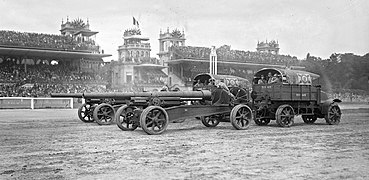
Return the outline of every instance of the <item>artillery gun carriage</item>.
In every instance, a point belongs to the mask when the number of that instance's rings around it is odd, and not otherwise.
[[[85,122],[90,122],[94,120],[100,125],[109,124],[114,121],[122,131],[133,131],[139,126],[148,134],[160,134],[165,131],[169,122],[178,122],[187,118],[200,117],[204,125],[208,127],[215,127],[221,121],[230,121],[236,129],[247,129],[253,117],[251,108],[244,103],[248,101],[248,92],[244,87],[240,86],[242,78],[238,78],[233,76],[227,76],[204,74],[196,75],[193,91],[157,92],[137,92],[115,93],[95,93],[73,94],[52,94],[53,97],[80,97],[85,99],[85,103],[79,108],[78,113],[79,118]],[[228,92],[222,88],[218,88],[210,82],[210,78],[222,81],[233,79],[240,79],[230,87],[231,91]],[[235,81],[228,81],[229,85]]]

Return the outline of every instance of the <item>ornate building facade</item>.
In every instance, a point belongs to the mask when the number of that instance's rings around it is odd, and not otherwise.
[[[86,23],[81,19],[78,18],[70,22],[68,16],[66,22],[62,21],[61,27],[60,31],[62,36],[69,36],[71,37],[79,43],[79,44],[76,45],[83,46],[88,46],[84,49],[88,49],[89,52],[94,53],[100,53],[100,48],[96,43],[96,35],[99,32],[90,30],[90,26],[88,18]]]
[[[121,91],[145,91],[160,90],[166,82],[166,78],[167,76],[163,70],[166,67],[155,58],[151,58],[150,55],[151,47],[149,42],[148,44],[149,38],[142,36],[141,31],[139,28],[126,29],[123,35],[124,44],[118,47],[118,61],[111,62],[111,73],[112,80],[111,84],[113,89],[117,89]]]
[[[279,54],[279,45],[278,41],[273,40],[269,42],[267,40],[264,42],[258,42],[257,47],[257,52],[265,53],[269,53],[277,55]]]
[[[179,67],[181,66],[176,66],[174,62],[171,59],[173,55],[172,47],[180,47],[185,46],[185,34],[183,30],[182,32],[177,29],[170,31],[168,27],[165,32],[160,31],[159,38],[159,52],[158,54],[160,61],[163,65],[163,66],[167,67],[165,70],[168,75],[167,85],[172,86],[180,84],[183,84],[183,80],[178,77],[182,76],[175,75],[178,74],[183,73],[183,68]],[[180,62],[179,65],[181,64]]]

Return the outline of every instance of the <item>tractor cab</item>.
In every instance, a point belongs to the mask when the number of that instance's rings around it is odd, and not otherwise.
[[[266,84],[285,84],[306,85],[312,85],[314,84],[313,80],[318,79],[319,75],[309,72],[298,70],[285,69],[273,68],[263,68],[255,73],[253,81],[253,85]]]
[[[246,89],[250,89],[251,88],[251,84],[250,83],[247,79],[235,76],[229,75],[215,75],[207,73],[202,73],[194,77],[193,82],[193,89],[194,91],[199,90],[203,90],[205,89],[210,90],[212,86],[213,87],[217,85],[217,83],[221,82],[225,84],[230,89],[237,87]]]
[[[198,75],[194,77],[193,82],[193,91],[204,90],[208,90],[212,92],[212,104],[227,104],[231,101],[237,103],[246,102],[248,99],[249,92],[248,92],[251,87],[251,83],[247,79],[235,76],[229,75],[215,75],[207,73],[203,73]],[[219,84],[225,84],[226,87],[222,86]]]
[[[256,101],[267,100],[265,99],[283,101],[288,100],[286,101],[294,100],[292,101],[305,100],[315,100],[319,98],[317,92],[318,88],[313,88],[314,83],[313,83],[315,79],[319,78],[319,75],[310,72],[298,70],[285,69],[273,68],[263,68],[255,73],[253,81],[253,91],[250,97]]]

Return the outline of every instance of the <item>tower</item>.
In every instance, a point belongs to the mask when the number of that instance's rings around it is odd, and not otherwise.
[[[149,38],[141,36],[141,30],[137,28],[131,28],[133,29],[128,29],[124,31],[123,38],[124,42],[122,46],[119,46],[118,51],[118,57],[119,62],[128,63],[143,63],[147,61],[150,61],[150,54],[151,48],[150,43],[146,43],[146,41],[149,41]]]
[[[63,20],[62,22],[60,31],[62,36],[69,36],[71,37],[78,42],[90,45],[91,49],[90,51],[93,53],[100,53],[99,50],[100,52],[99,46],[95,45],[97,31],[91,31],[90,28],[89,20],[87,18],[86,24],[82,19],[78,18],[70,22],[68,17],[67,16],[67,20],[64,24]]]
[[[158,55],[160,59],[163,64],[170,59],[171,54],[170,53],[170,47],[175,46],[185,46],[185,35],[183,29],[182,32],[177,29],[175,29],[171,32],[170,33],[169,28],[167,28],[166,32],[162,32],[160,29],[159,40],[159,51]]]
[[[268,43],[267,39],[265,42],[258,42],[257,47],[257,51],[262,53],[266,53],[277,54],[275,55],[279,54],[279,45],[278,41],[273,40]]]
[[[158,63],[156,58],[151,58],[150,55],[151,47],[148,38],[141,35],[141,31],[137,26],[132,28],[125,30],[123,34],[123,45],[118,47],[118,61],[113,62],[111,67],[112,79],[112,88],[130,92],[135,91],[147,91],[158,90],[164,85],[168,75],[161,70],[166,68]],[[138,23],[134,18],[134,25]]]
[[[185,37],[184,30],[182,30],[182,32],[177,29],[175,29],[170,32],[169,27],[164,33],[160,29],[159,40],[159,51],[158,55],[160,60],[160,63],[164,66],[168,67],[168,61],[170,60],[173,52],[171,51],[171,47],[174,46],[185,46]],[[169,85],[173,85],[173,78],[176,76],[172,74],[173,68],[174,67],[169,67],[170,68],[166,68],[166,74],[168,74],[168,83]]]
[[[127,86],[133,86],[135,82],[137,82],[140,77],[140,72],[136,67],[141,64],[148,62],[150,62],[150,52],[151,50],[150,43],[145,42],[150,39],[141,35],[141,30],[137,28],[132,28],[130,29],[126,29],[123,34],[123,45],[118,47],[118,62],[114,62],[114,67],[112,67],[112,83],[113,87],[119,87],[119,88]]]

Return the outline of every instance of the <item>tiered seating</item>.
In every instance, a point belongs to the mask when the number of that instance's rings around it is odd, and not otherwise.
[[[80,73],[73,71],[71,67],[60,65],[47,65],[43,64],[33,65],[27,65],[27,71],[25,71],[24,65],[17,64],[15,61],[7,60],[0,63],[0,97],[48,97],[52,93],[58,93],[62,92],[66,93],[89,92],[102,92],[106,91],[107,79],[101,74],[96,74]]]
[[[292,57],[289,55],[277,55],[269,53],[263,53],[247,51],[235,50],[230,50],[230,46],[224,45],[217,49],[217,54],[218,60],[223,61],[247,62],[256,63],[280,64],[284,65],[286,62],[290,63],[294,63],[298,61],[297,57]],[[173,46],[171,49],[173,53],[172,59],[209,59],[210,53],[210,48],[203,47],[181,46]]]
[[[83,41],[75,39],[70,36],[57,35],[49,34],[34,33],[24,32],[8,31],[0,30],[0,45],[13,46],[31,48],[44,48],[49,49],[66,50],[70,51],[81,50],[93,52],[97,53],[99,52],[99,48],[93,40]]]

